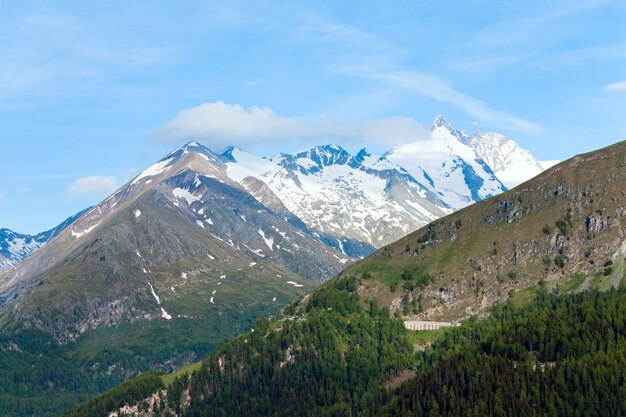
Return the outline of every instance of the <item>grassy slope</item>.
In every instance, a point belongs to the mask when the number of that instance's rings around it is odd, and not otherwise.
[[[131,361],[162,359],[195,350],[196,355],[205,353],[222,340],[233,337],[250,329],[255,320],[277,313],[279,308],[312,288],[313,284],[300,278],[294,278],[285,271],[280,270],[283,278],[278,278],[274,270],[262,270],[260,265],[256,265],[257,271],[231,271],[224,280],[207,275],[200,275],[188,279],[187,285],[176,287],[176,298],[169,300],[168,292],[174,294],[169,288],[161,286],[155,289],[163,298],[161,306],[173,316],[172,320],[159,319],[119,324],[87,331],[78,339],[72,349],[73,354],[82,359],[94,360],[102,355],[126,353]],[[291,277],[304,285],[299,289],[285,283],[285,277]],[[173,362],[171,366],[179,365],[181,360]],[[145,301],[156,305],[153,299]],[[255,273],[254,277],[246,274],[251,272]],[[214,303],[209,302],[213,295]]]

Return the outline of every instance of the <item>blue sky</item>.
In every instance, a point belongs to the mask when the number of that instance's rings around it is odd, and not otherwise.
[[[541,159],[561,159],[626,139],[626,4],[622,1],[448,1],[284,2],[136,1],[78,2],[11,0],[4,2],[0,22],[0,226],[32,234],[51,227],[78,210],[95,203],[177,145],[193,138],[218,151],[230,143],[260,154],[297,150],[310,145],[338,142],[353,151],[364,146],[380,152],[398,142],[415,139],[438,113],[444,114],[454,126],[469,132],[491,130],[506,134]]]

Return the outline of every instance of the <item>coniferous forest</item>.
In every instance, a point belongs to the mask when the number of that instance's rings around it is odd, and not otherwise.
[[[480,322],[474,320],[450,333],[429,352],[420,356],[416,378],[401,387],[383,415],[430,416],[615,416],[626,414],[626,292],[612,291],[607,293],[586,293],[562,296],[540,294],[533,304],[525,308],[517,308],[507,305],[495,308],[491,318]]]
[[[153,409],[155,416],[360,416],[578,416],[613,416],[626,414],[626,292],[622,290],[561,295],[549,294],[540,290],[532,302],[522,307],[507,304],[494,308],[486,319],[469,319],[460,327],[448,330],[428,350],[414,349],[410,333],[384,309],[378,309],[374,303],[362,303],[354,291],[354,281],[345,280],[324,286],[299,306],[291,306],[287,318],[257,322],[253,332],[221,345],[204,360],[202,368],[190,377],[179,378],[162,393],[152,407],[145,401],[139,404],[139,410]],[[95,400],[82,406],[83,415],[106,415],[106,402]]]

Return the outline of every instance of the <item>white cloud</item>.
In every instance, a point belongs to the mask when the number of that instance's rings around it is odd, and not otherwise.
[[[626,80],[622,81],[609,84],[605,86],[604,85],[604,90],[609,91],[626,91]]]
[[[324,141],[331,140],[345,144],[361,144],[366,143],[383,145],[387,147],[397,143],[404,143],[428,137],[428,131],[412,118],[406,117],[393,117],[358,123],[347,123],[331,119],[325,119],[309,122],[294,118],[278,115],[271,108],[254,106],[247,108],[237,104],[229,104],[221,102],[214,102],[183,110],[176,117],[159,128],[151,137],[153,141],[165,143],[176,143],[189,140],[199,140],[216,149],[222,146],[233,144],[240,146],[249,145],[268,140],[309,140]]]
[[[78,197],[103,197],[112,193],[118,188],[118,183],[116,178],[112,176],[89,176],[87,177],[83,177],[78,179],[68,186],[68,192],[71,196]]]
[[[0,192],[0,199],[4,198],[5,194],[4,196],[4,193]]]

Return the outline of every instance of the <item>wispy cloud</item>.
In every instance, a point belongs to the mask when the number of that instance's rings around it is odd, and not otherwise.
[[[546,70],[553,70],[584,65],[590,61],[623,60],[626,56],[623,43],[610,43],[611,34],[604,38],[596,35],[597,29],[594,14],[602,10],[606,11],[617,7],[617,2],[610,0],[580,0],[556,3],[538,2],[532,4],[511,2],[497,6],[506,10],[505,17],[466,35],[471,41],[460,45],[446,64],[451,68],[474,74],[487,75],[511,67],[521,66]],[[588,33],[594,33],[594,38],[589,38]],[[585,44],[581,39],[585,39],[590,43]]]
[[[382,72],[352,71],[347,68],[347,71],[359,76],[376,80],[387,85],[426,96],[438,101],[452,105],[480,121],[502,129],[508,129],[530,133],[537,133],[543,131],[540,126],[527,120],[490,107],[484,102],[461,92],[455,89],[444,79],[427,74],[413,71],[402,71]]]
[[[309,13],[299,17],[299,24],[292,30],[291,42],[320,46],[317,50],[322,51],[322,55],[328,62],[327,66],[331,71],[336,68],[348,65],[358,65],[373,70],[389,70],[400,67],[401,63],[409,54],[406,49],[373,33],[361,29],[321,15]]]
[[[538,45],[545,42],[558,43],[563,39],[574,35],[566,30],[569,26],[568,17],[605,5],[607,0],[582,0],[563,2],[558,5],[545,6],[541,3],[537,3],[542,10],[537,11],[525,4],[520,3],[517,11],[513,5],[514,18],[508,18],[497,21],[478,32],[474,38],[475,42],[484,47],[504,47]]]
[[[609,91],[626,91],[626,80],[622,81],[621,81],[609,84],[605,86],[604,85],[604,90]]]
[[[193,139],[199,140],[216,149],[233,144],[240,146],[249,146],[258,144],[268,140],[287,140],[320,141],[333,140],[346,145],[369,143],[387,147],[397,143],[405,143],[429,137],[428,131],[412,118],[402,117],[391,117],[359,123],[347,123],[332,119],[325,119],[309,122],[295,118],[278,115],[271,108],[254,106],[247,108],[237,104],[229,104],[221,102],[203,104],[183,111],[173,119],[165,124],[151,136],[152,141],[175,144]]]
[[[405,49],[377,35],[353,26],[316,14],[308,13],[300,17],[301,22],[296,27],[292,36],[292,42],[301,43],[301,42],[324,43],[329,45],[335,48],[339,48],[356,53],[368,52],[370,54],[374,52],[384,55],[388,59],[398,59],[407,54]]]
[[[485,102],[453,88],[449,82],[443,78],[424,72],[406,69],[403,61],[406,51],[402,48],[382,38],[368,32],[343,24],[318,18],[314,29],[305,26],[297,32],[308,35],[297,39],[310,42],[332,42],[348,52],[332,59],[332,63],[328,66],[332,72],[353,77],[372,80],[388,87],[421,95],[439,102],[452,105],[469,115],[497,128],[532,133],[543,131],[541,127],[527,120],[504,111],[492,108]],[[525,55],[512,58],[498,65],[509,65],[510,61],[525,59]]]
[[[497,72],[501,70],[527,61],[531,58],[537,55],[537,52],[531,51],[526,51],[518,53],[508,53],[504,52],[495,54],[489,53],[489,54],[474,56],[466,58],[457,56],[451,56],[446,59],[446,64],[449,66],[467,73],[485,76]]]
[[[3,192],[0,192],[0,199],[3,199],[5,196]]]
[[[90,19],[88,25],[83,17],[50,12],[44,13],[6,15],[0,18],[0,38],[7,37],[11,42],[0,45],[0,56],[4,57],[0,65],[0,99],[29,94],[42,94],[49,92],[57,96],[61,90],[65,93],[66,85],[71,84],[73,90],[79,82],[98,87],[102,82],[114,79],[124,73],[152,66],[166,61],[171,63],[181,50],[181,45],[174,45],[162,40],[156,41],[146,37],[140,37],[133,33],[118,34],[105,19]]]
[[[116,177],[112,176],[90,176],[84,177],[78,179],[68,186],[67,190],[69,195],[73,197],[94,197],[98,198],[107,196],[116,190],[119,186]]]

